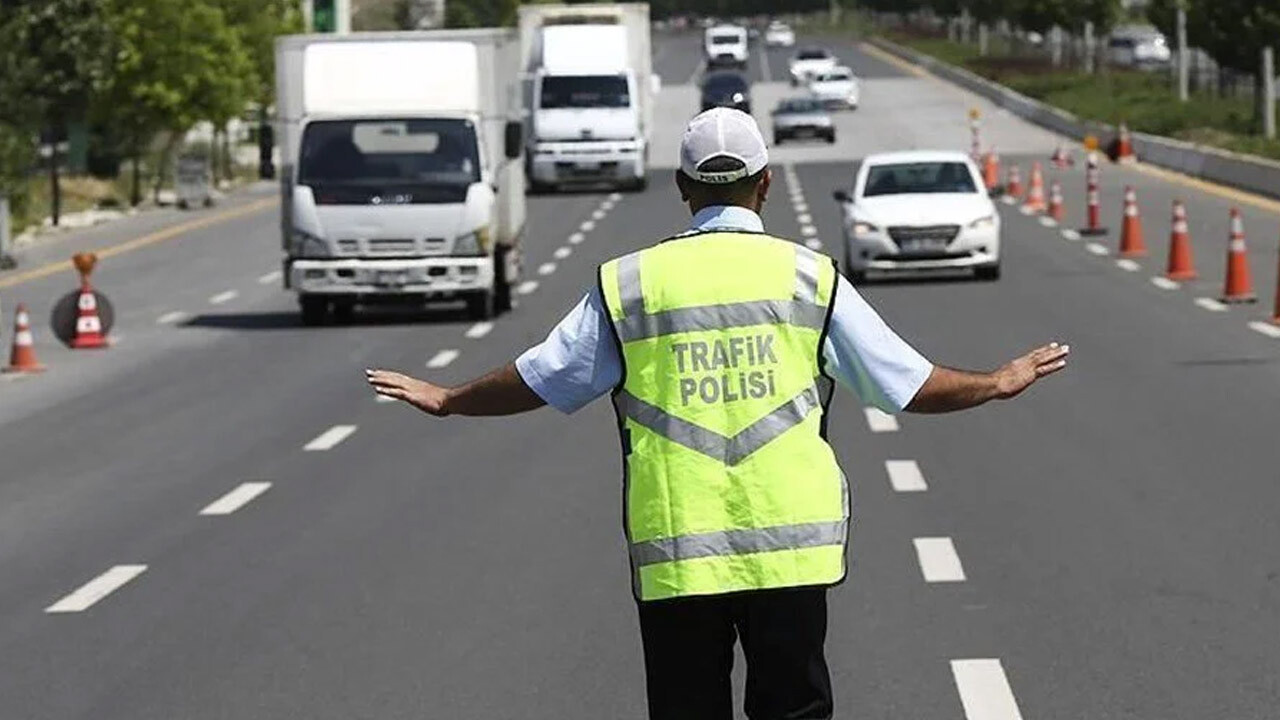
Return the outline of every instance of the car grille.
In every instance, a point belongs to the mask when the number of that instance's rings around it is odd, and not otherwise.
[[[444,238],[426,238],[420,241],[410,238],[383,238],[351,239],[338,239],[338,250],[342,255],[363,256],[416,256],[438,254],[444,250],[446,244]]]
[[[909,242],[920,242],[924,244],[940,244],[944,247],[952,241],[959,234],[960,225],[937,225],[935,226],[890,226],[887,231],[892,240],[900,247]]]

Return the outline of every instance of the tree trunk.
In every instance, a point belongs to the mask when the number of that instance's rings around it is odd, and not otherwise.
[[[58,162],[58,144],[55,135],[50,144],[50,153],[49,164],[51,187],[51,220],[54,227],[59,226],[61,211],[61,195]]]
[[[183,133],[175,131],[170,131],[167,136],[161,151],[154,177],[153,192],[153,199],[158,205],[160,200],[160,193],[167,178],[168,170],[174,149],[181,140]]]

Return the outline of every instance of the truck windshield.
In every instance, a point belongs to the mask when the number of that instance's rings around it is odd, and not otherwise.
[[[544,109],[573,108],[627,108],[630,102],[627,78],[623,75],[594,75],[590,76],[546,76],[542,80],[540,107]]]
[[[742,41],[741,36],[736,34],[721,34],[712,36],[712,45],[725,45],[740,44]]]
[[[465,190],[467,186],[480,180],[480,162],[475,129],[470,121],[462,119],[373,119],[316,121],[309,124],[304,134],[299,165],[299,184],[311,186],[407,187],[424,188],[435,186]]]

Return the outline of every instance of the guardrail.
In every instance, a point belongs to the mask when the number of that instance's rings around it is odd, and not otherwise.
[[[1155,135],[1133,132],[1131,136],[1136,154],[1143,162],[1273,198],[1280,198],[1280,162],[1255,156],[1239,154]],[[1103,140],[1117,136],[1117,128],[1106,124],[1083,120],[1070,113],[1040,102],[969,71],[938,60],[933,57],[875,36],[866,41],[880,49],[927,70],[937,76],[980,95],[1019,116],[1057,133],[1079,140],[1091,134]]]

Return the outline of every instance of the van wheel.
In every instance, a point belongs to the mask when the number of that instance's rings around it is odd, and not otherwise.
[[[323,297],[304,296],[299,299],[302,321],[305,326],[312,327],[323,325],[327,318],[329,308],[329,304],[327,299]]]
[[[492,319],[495,315],[495,291],[482,291],[469,295],[466,300],[467,312],[471,319],[483,321]]]

